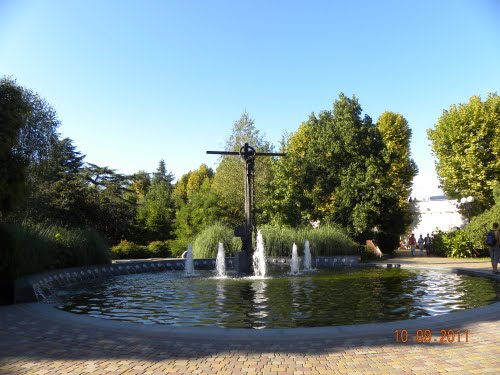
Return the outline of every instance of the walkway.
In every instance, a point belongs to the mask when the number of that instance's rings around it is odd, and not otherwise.
[[[247,374],[251,373],[274,374],[384,374],[388,373],[423,374],[457,373],[464,374],[500,373],[500,301],[490,306],[441,316],[389,323],[306,329],[270,330],[186,329],[175,329],[164,326],[149,326],[96,319],[63,312],[44,304],[23,304],[0,307],[0,374]],[[491,276],[487,261],[466,260],[462,261],[438,258],[412,258],[404,256],[390,261],[408,266],[417,265],[428,267],[472,269]],[[415,343],[416,331],[430,329],[433,335],[429,343]],[[408,343],[396,342],[394,329],[409,331]],[[441,342],[441,330],[453,330],[455,334],[454,342]],[[460,329],[460,343],[456,335]]]

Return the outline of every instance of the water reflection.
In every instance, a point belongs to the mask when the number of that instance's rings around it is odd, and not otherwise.
[[[300,277],[279,277],[260,279],[251,278],[235,279],[218,279],[209,277],[211,273],[200,273],[208,277],[182,278],[182,271],[145,274],[135,274],[91,281],[59,289],[53,301],[60,309],[101,318],[130,321],[148,324],[163,324],[181,326],[211,326],[253,328],[327,326],[332,325],[387,321],[443,314],[451,311],[480,306],[496,300],[499,288],[498,283],[489,280],[430,270],[417,271],[402,269],[348,269],[350,270],[320,271]]]

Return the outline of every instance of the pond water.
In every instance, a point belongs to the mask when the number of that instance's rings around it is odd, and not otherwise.
[[[500,288],[498,283],[487,279],[430,270],[366,268],[351,268],[342,270],[314,272],[297,277],[275,277],[263,279],[249,278],[236,278],[216,279],[210,271],[198,272],[199,277],[184,278],[182,272],[163,272],[128,275],[90,281],[61,288],[51,297],[51,301],[57,308],[71,312],[101,318],[148,324],[159,324],[188,327],[261,328],[304,327],[326,326],[391,321],[443,314],[489,304],[499,300]]]

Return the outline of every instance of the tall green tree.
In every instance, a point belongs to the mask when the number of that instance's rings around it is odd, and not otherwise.
[[[28,105],[23,98],[23,90],[11,79],[3,77],[0,81],[0,223],[5,213],[13,208],[16,201],[20,199],[24,190],[26,161],[22,156],[13,151],[18,143],[21,130],[24,124],[24,120],[29,109]]]
[[[132,191],[131,184],[129,176],[122,175],[107,167],[101,167],[90,163],[86,163],[81,173],[83,175],[86,185],[85,205],[86,211],[83,215],[86,225],[93,227],[107,237],[112,243],[116,243],[120,240],[128,237],[133,226],[136,214],[136,207],[135,200],[129,198]]]
[[[207,227],[219,221],[222,213],[218,200],[218,196],[211,188],[212,179],[207,175],[200,184],[197,189],[190,194],[186,202],[182,202],[176,213],[175,222],[175,230],[176,240],[172,250],[174,254],[179,253],[185,250],[188,243],[192,243],[198,234]]]
[[[23,99],[29,109],[26,113],[24,118],[23,125],[20,131],[19,140],[14,149],[17,154],[29,161],[30,168],[35,168],[44,160],[48,159],[52,148],[57,142],[59,136],[57,132],[60,125],[60,121],[54,108],[44,99],[38,94],[27,88],[22,88],[23,95]]]
[[[186,194],[187,198],[191,197],[194,194],[201,189],[203,184],[208,180],[210,183],[213,178],[214,174],[213,170],[206,165],[207,164],[202,164],[198,169],[194,171],[190,174],[186,184]]]
[[[390,237],[387,246],[390,252],[397,242],[399,233],[388,236],[387,233],[392,231],[387,217],[398,217],[401,213],[398,191],[387,189],[393,183],[387,177],[391,166],[382,135],[369,116],[361,117],[362,109],[357,99],[340,94],[331,111],[321,111],[317,117],[313,113],[307,121],[301,124],[298,131],[283,141],[282,149],[288,155],[277,161],[275,169],[275,179],[273,183],[273,205],[274,217],[277,222],[290,225],[306,224],[313,220],[336,222],[347,228],[351,235],[362,241],[384,232],[384,239]]]
[[[0,241],[1,245],[0,258],[0,305],[15,303],[15,282],[16,274],[14,240],[7,226],[3,223],[5,214],[11,211],[14,207],[16,202],[20,200],[24,191],[26,162],[20,155],[16,154],[13,150],[18,141],[26,113],[29,109],[22,97],[22,90],[13,80],[3,77],[0,81]]]
[[[17,215],[19,221],[49,222],[65,226],[78,226],[84,217],[86,192],[85,181],[81,173],[84,163],[84,155],[77,151],[71,139],[66,138],[56,142],[52,147],[47,158],[40,161],[35,168],[31,168],[31,185],[30,193]]]
[[[385,155],[390,166],[387,175],[387,183],[390,188],[398,193],[401,205],[406,206],[411,192],[413,180],[418,172],[418,169],[414,161],[411,157],[410,144],[412,133],[407,121],[401,114],[392,112],[385,112],[378,118],[377,126],[379,130],[386,149]]]
[[[147,239],[151,241],[154,240],[166,240],[172,237],[174,214],[175,216],[175,206],[172,194],[173,187],[172,186],[173,175],[167,171],[164,160],[160,160],[158,168],[152,180],[151,185],[146,194],[142,205],[138,206],[137,215],[138,223],[144,227],[147,231]]]
[[[410,144],[412,133],[407,121],[401,114],[392,112],[385,112],[378,118],[377,127],[382,137],[385,148],[383,152],[384,158],[389,168],[386,175],[383,176],[382,183],[385,187],[386,191],[384,199],[386,202],[384,205],[387,211],[381,219],[380,230],[377,235],[384,238],[380,242],[385,243],[387,239],[389,242],[398,240],[397,236],[406,233],[415,217],[415,213],[408,200],[411,194],[413,179],[418,174],[418,169],[414,161],[411,157]],[[387,204],[387,199],[398,199],[397,207],[391,204]]]
[[[136,195],[136,201],[142,203],[145,196],[151,185],[151,179],[149,174],[143,170],[140,170],[131,176],[132,184],[132,188]]]
[[[496,93],[490,93],[484,102],[479,96],[472,96],[467,104],[451,105],[449,110],[444,111],[434,128],[427,131],[428,137],[431,141],[433,152],[436,158],[436,169],[443,191],[448,197],[456,199],[470,195],[475,197],[475,207],[479,212],[489,208],[494,204],[493,188],[500,179],[500,98]]]
[[[167,171],[165,162],[162,158],[159,162],[159,164],[157,169],[153,176],[152,180],[152,184],[167,183],[165,184],[172,185],[174,178],[174,177],[172,173]]]
[[[224,209],[226,222],[231,225],[237,225],[242,223],[244,219],[244,173],[245,167],[244,163],[239,156],[223,156],[215,174],[212,187],[219,197],[221,205]],[[264,139],[260,132],[255,126],[254,121],[247,112],[244,112],[238,121],[234,123],[232,131],[226,142],[226,150],[231,151],[239,151],[242,146],[247,143],[256,149],[257,152],[272,152],[273,148],[271,144]],[[255,163],[255,190],[257,223],[264,223],[269,221],[269,213],[267,210],[270,193],[269,191],[273,175],[272,165],[274,160],[267,157],[257,157]]]

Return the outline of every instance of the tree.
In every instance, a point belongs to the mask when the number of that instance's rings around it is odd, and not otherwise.
[[[444,193],[451,199],[459,199],[464,196],[470,195],[475,197],[475,207],[479,212],[489,208],[494,204],[493,187],[500,179],[500,97],[495,93],[490,93],[484,103],[479,96],[472,96],[467,104],[451,105],[449,111],[444,111],[434,128],[427,131],[428,137],[431,141],[433,152],[436,158],[436,170]]]
[[[378,119],[377,125],[385,145],[386,153],[386,160],[390,165],[387,177],[387,184],[392,190],[397,192],[402,206],[407,206],[409,196],[411,191],[413,180],[418,172],[418,169],[414,161],[410,157],[410,144],[412,133],[407,121],[401,114],[392,112],[384,112]]]
[[[30,185],[30,193],[17,215],[19,221],[27,220],[37,222],[48,221],[57,225],[70,226],[78,226],[84,217],[85,183],[82,173],[84,155],[77,151],[71,139],[66,138],[56,142],[52,147],[47,158],[40,161],[35,168],[31,168]]]
[[[164,160],[160,160],[158,168],[152,180],[151,186],[145,196],[143,204],[138,207],[137,216],[138,223],[144,227],[148,233],[147,238],[150,240],[166,240],[171,238],[173,227],[173,221],[175,213],[175,207],[172,195],[172,182],[173,178],[172,174],[167,171]]]
[[[218,197],[215,192],[211,189],[211,180],[207,176],[196,191],[191,195],[186,203],[182,203],[176,214],[175,221],[175,230],[176,240],[172,250],[174,254],[179,253],[185,250],[188,243],[192,243],[198,234],[207,227],[218,222],[222,213],[218,203]]]
[[[132,187],[135,192],[137,196],[137,201],[142,201],[144,198],[151,185],[151,179],[149,175],[149,174],[142,170],[140,170],[133,175],[131,176],[132,182]]]
[[[95,228],[110,240],[115,243],[128,236],[133,228],[136,212],[136,205],[134,199],[128,199],[132,192],[130,178],[115,171],[107,167],[101,167],[87,162],[81,172],[86,185],[85,196],[85,207],[86,211],[81,216],[85,220],[84,224]]]
[[[31,168],[36,168],[42,161],[47,159],[53,146],[58,142],[58,135],[57,130],[60,125],[60,122],[54,109],[47,101],[29,89],[22,87],[23,96],[23,100],[29,108],[24,117],[23,125],[20,131],[19,140],[14,149],[15,153],[28,160]]]
[[[154,175],[152,179],[152,184],[166,183],[170,185],[171,185],[174,179],[174,178],[173,174],[167,171],[165,161],[161,159],[158,166],[157,170]]]
[[[20,199],[24,190],[26,160],[20,155],[15,153],[14,150],[19,139],[19,135],[24,123],[24,120],[29,108],[23,98],[22,90],[13,80],[3,77],[0,81],[0,223],[4,214],[12,209],[16,201]]]
[[[203,164],[196,170],[189,172],[182,176],[176,185],[174,191],[177,201],[177,209],[174,222],[176,240],[171,242],[171,250],[174,255],[180,255],[186,248],[188,243],[192,243],[197,235],[204,229],[218,220],[221,213],[217,194],[211,189],[214,173],[212,169]]]
[[[313,220],[336,222],[347,228],[350,234],[361,241],[372,237],[377,233],[392,233],[391,225],[400,217],[399,191],[388,189],[394,183],[387,177],[391,166],[389,154],[380,131],[368,115],[361,117],[362,110],[356,97],[348,98],[341,93],[330,111],[321,111],[317,117],[313,113],[306,122],[302,123],[297,132],[284,139],[281,150],[288,154],[276,162],[275,171],[275,179],[272,186],[274,220],[281,224],[294,225],[306,224]],[[400,228],[396,228],[397,235],[393,235],[387,250],[392,251],[397,242]]]
[[[0,81],[0,240],[2,248],[0,255],[0,305],[15,303],[15,282],[16,274],[14,240],[12,235],[3,222],[4,215],[12,209],[17,201],[21,198],[24,190],[25,172],[26,163],[22,157],[14,153],[13,149],[17,143],[24,118],[28,108],[22,97],[22,90],[12,80],[3,77]]]
[[[190,171],[189,172],[183,175],[176,183],[174,187],[173,194],[174,199],[176,203],[178,206],[182,203],[188,202],[187,201],[187,190],[186,188],[190,175],[194,172]]]
[[[234,225],[241,224],[244,219],[244,162],[237,156],[223,156],[216,171],[212,187],[220,198],[220,202],[225,212],[225,217],[228,224]],[[273,149],[270,143],[266,141],[254,125],[254,120],[250,118],[247,112],[244,112],[238,121],[234,123],[232,131],[226,143],[226,150],[233,151],[239,151],[242,146],[247,143],[255,148],[257,152],[272,152]],[[274,160],[267,157],[265,158],[256,158],[255,165],[255,185],[256,207],[257,222],[261,223],[269,221],[269,214],[266,209],[270,186],[273,176],[272,165]]]
[[[411,160],[410,144],[412,133],[407,121],[401,114],[392,112],[385,112],[378,118],[377,127],[381,135],[385,148],[383,152],[385,160],[389,168],[386,175],[383,176],[382,183],[386,190],[384,207],[391,212],[385,211],[377,235],[379,241],[382,247],[386,243],[394,243],[398,240],[399,235],[404,234],[410,226],[415,216],[413,208],[409,205],[408,198],[411,193],[413,179],[418,174],[418,169],[412,158]],[[397,204],[391,204],[387,200],[392,200],[397,199]]]
[[[211,181],[214,175],[214,171],[205,164],[201,164],[199,169],[194,171],[190,174],[186,184],[186,195],[188,199],[190,197],[199,190],[200,190],[203,184],[206,180]]]

